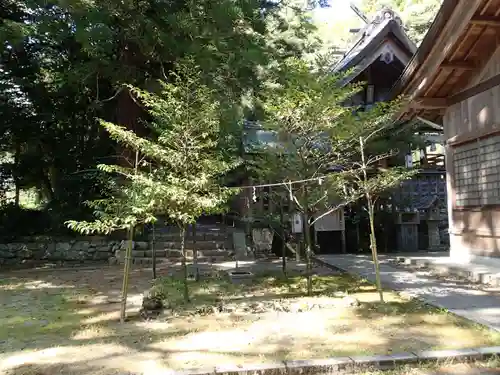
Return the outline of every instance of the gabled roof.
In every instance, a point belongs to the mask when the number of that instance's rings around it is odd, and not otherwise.
[[[405,66],[417,49],[414,43],[408,37],[405,32],[401,19],[396,13],[389,9],[385,8],[377,14],[375,18],[358,33],[356,41],[352,47],[334,67],[333,72],[339,72],[354,68],[354,72],[349,79],[353,79],[374,61],[380,57],[385,52],[390,52]]]

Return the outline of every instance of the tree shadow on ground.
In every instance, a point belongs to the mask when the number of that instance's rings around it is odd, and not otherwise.
[[[108,268],[89,271],[28,273],[1,281],[0,296],[3,306],[14,306],[0,313],[4,329],[0,329],[0,352],[0,363],[11,363],[10,368],[18,368],[14,374],[38,374],[28,370],[39,367],[39,374],[52,373],[79,374],[112,374],[127,371],[140,367],[139,373],[149,366],[159,366],[166,369],[182,366],[195,367],[216,363],[268,362],[274,359],[307,359],[333,355],[382,354],[403,348],[410,350],[429,349],[451,337],[440,337],[441,333],[435,329],[419,332],[418,340],[407,335],[408,324],[418,324],[418,315],[412,303],[389,301],[383,309],[373,302],[374,287],[365,281],[344,275],[320,276],[314,278],[313,286],[318,295],[340,301],[342,297],[334,297],[337,292],[353,294],[362,301],[358,308],[306,312],[296,315],[283,313],[245,314],[210,314],[203,316],[188,313],[203,304],[211,303],[222,295],[232,293],[238,301],[269,300],[294,297],[305,292],[306,282],[300,275],[289,275],[287,280],[276,274],[257,275],[259,282],[252,285],[233,285],[225,278],[201,282],[198,291],[191,284],[192,302],[177,311],[176,315],[163,315],[160,321],[144,322],[137,319],[137,311],[140,306],[142,292],[152,285],[149,272],[137,269],[132,272],[129,310],[130,320],[123,325],[118,322],[119,303],[117,299],[121,284],[121,269],[117,268],[112,272]],[[45,358],[52,358],[52,364],[41,358],[42,353]],[[422,307],[420,311],[425,314],[429,311]],[[38,350],[38,357],[29,350]],[[14,357],[19,359],[16,364],[11,361]],[[174,302],[179,297],[170,296]]]

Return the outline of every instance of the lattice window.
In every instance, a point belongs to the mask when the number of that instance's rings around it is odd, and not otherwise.
[[[456,205],[464,207],[469,206],[500,204],[500,136],[493,137],[456,147],[454,151],[455,193]]]

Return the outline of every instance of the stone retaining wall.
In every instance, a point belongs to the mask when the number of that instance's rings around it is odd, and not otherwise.
[[[0,244],[0,266],[6,267],[11,266],[36,264],[46,262],[73,263],[103,262],[118,263],[123,257],[123,252],[127,245],[127,241],[117,240],[113,240],[101,237],[90,237],[88,238],[75,240],[43,238],[35,238],[13,243]],[[134,242],[134,248],[139,249],[148,249],[150,243],[146,242]]]

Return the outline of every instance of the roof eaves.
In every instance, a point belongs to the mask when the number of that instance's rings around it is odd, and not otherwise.
[[[444,0],[432,24],[419,47],[411,60],[410,60],[405,69],[391,90],[391,97],[393,98],[400,94],[408,83],[415,75],[431,51],[437,38],[438,38],[444,27],[450,18],[457,5],[459,0]]]

